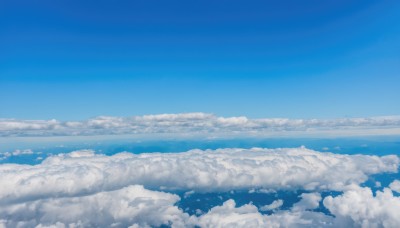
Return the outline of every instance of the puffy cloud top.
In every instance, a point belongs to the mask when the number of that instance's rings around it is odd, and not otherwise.
[[[337,227],[352,227],[356,226],[369,227],[399,227],[400,223],[400,218],[399,214],[400,208],[400,198],[393,196],[393,192],[388,188],[386,188],[382,191],[377,191],[375,196],[370,188],[362,188],[358,186],[354,186],[353,189],[347,191],[342,195],[335,197],[329,196],[324,199],[323,203],[327,209],[329,209],[337,218],[335,221]]]
[[[182,153],[158,153],[140,154],[122,153],[111,156],[97,155],[90,150],[80,151],[49,157],[40,164],[32,166],[28,165],[6,164],[0,165],[0,186],[8,186],[0,189],[0,204],[18,201],[22,199],[29,200],[46,197],[61,196],[69,197],[84,194],[90,194],[101,191],[108,191],[135,184],[140,184],[146,187],[164,189],[183,189],[201,191],[213,191],[237,189],[262,188],[271,189],[299,189],[314,190],[318,189],[339,190],[345,189],[352,184],[359,184],[367,180],[368,175],[385,172],[398,172],[399,158],[393,155],[379,157],[363,155],[342,155],[330,153],[322,153],[304,148],[282,149],[270,149],[254,148],[245,149],[194,150]]]
[[[399,197],[394,196],[392,190],[397,190],[399,182],[395,181],[387,188],[374,194],[371,189],[357,186],[366,180],[368,175],[386,172],[397,172],[400,159],[396,156],[343,155],[328,153],[322,153],[301,147],[289,149],[264,149],[260,148],[244,149],[194,150],[182,153],[155,153],[138,155],[127,153],[122,153],[111,156],[99,155],[90,150],[76,151],[47,158],[40,165],[0,164],[0,186],[7,186],[0,189],[0,227],[156,227],[163,224],[175,227],[275,227],[351,227],[355,226],[372,227],[400,227],[398,212],[400,208]],[[300,202],[295,203],[290,210],[278,210],[284,201],[278,200],[269,205],[258,208],[250,203],[237,207],[235,201],[231,199],[199,216],[189,215],[175,205],[181,199],[176,195],[154,189],[177,189],[189,190],[186,196],[196,191],[215,191],[237,189],[305,189],[309,191],[330,190],[339,190],[344,191],[342,195],[323,198],[319,192],[302,193]],[[334,217],[313,210],[319,206],[321,201]],[[264,215],[259,211],[274,210],[272,215]]]
[[[0,218],[4,218],[3,225],[7,227],[46,227],[52,225],[56,227],[127,227],[132,225],[140,227],[157,227],[163,224],[173,223],[175,227],[182,227],[189,216],[173,205],[180,199],[176,195],[144,189],[143,186],[133,185],[118,190],[105,192],[100,192],[88,195],[70,197],[50,198],[23,201],[9,205],[4,205],[0,207]]]

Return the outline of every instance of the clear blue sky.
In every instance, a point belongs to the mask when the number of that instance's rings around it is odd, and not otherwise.
[[[209,112],[225,116],[312,118],[325,118],[388,115],[400,115],[400,1],[341,0],[267,1],[204,0],[176,1],[145,0],[117,1],[15,1],[0,2],[0,118],[45,119],[75,120],[101,115],[125,116],[147,114],[189,112]]]

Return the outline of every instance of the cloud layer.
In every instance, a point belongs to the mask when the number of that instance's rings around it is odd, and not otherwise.
[[[380,226],[397,227],[400,223],[397,214],[400,209],[400,198],[393,195],[392,189],[397,190],[398,181],[394,181],[389,187],[373,194],[371,189],[358,187],[359,184],[367,180],[368,175],[386,172],[398,172],[399,158],[393,155],[389,156],[345,155],[318,152],[301,147],[289,149],[264,149],[260,148],[244,149],[194,150],[182,153],[154,153],[137,155],[128,153],[122,153],[111,156],[99,155],[90,150],[76,151],[47,158],[39,165],[0,164],[0,186],[8,186],[0,189],[0,227],[66,227],[135,227],[158,226],[165,224],[175,227],[265,227],[318,227],[322,226],[347,227],[362,225],[366,227]],[[216,191],[238,189],[252,189],[293,190],[302,189],[315,192],[301,194],[302,200],[294,205],[290,210],[280,210],[283,200],[278,200],[272,204],[258,208],[250,203],[237,207],[235,201],[229,200],[224,203],[199,216],[187,214],[175,205],[180,199],[177,195],[160,191],[179,188],[188,191]],[[343,190],[343,195],[322,198],[318,190]],[[313,211],[322,203],[335,217]],[[273,214],[265,215],[260,212],[273,209]]]
[[[212,114],[200,113],[184,113],[180,114],[169,114],[151,115],[127,117],[118,117],[102,116],[82,121],[33,120],[0,119],[0,136],[23,136],[88,135],[133,134],[167,134],[184,135],[189,133],[195,135],[222,136],[250,134],[260,136],[293,134],[301,132],[303,134],[317,134],[322,132],[328,134],[342,134],[346,133],[350,135],[355,134],[400,134],[400,116],[394,116],[363,118],[345,118],[328,120],[314,119],[290,119],[280,118],[258,119],[251,119],[243,116],[237,117],[219,117]]]
[[[352,184],[359,184],[367,180],[368,175],[385,172],[398,172],[399,158],[393,155],[379,157],[363,155],[342,155],[330,153],[322,153],[304,148],[282,149],[270,149],[254,148],[245,149],[194,150],[182,153],[152,153],[135,155],[130,153],[122,153],[111,156],[97,155],[91,150],[77,151],[47,158],[41,164],[32,166],[28,165],[8,164],[0,165],[0,186],[8,186],[0,189],[0,204],[22,200],[31,200],[39,198],[58,196],[69,197],[84,194],[92,194],[96,192],[113,190],[135,184],[140,184],[150,188],[167,189],[184,189],[200,191],[215,191],[237,189],[262,188],[269,189],[342,190]]]
[[[133,185],[115,191],[103,192],[82,196],[41,199],[13,204],[0,207],[0,227],[146,227],[157,227],[163,224],[175,227],[319,227],[399,227],[400,221],[398,214],[400,207],[400,198],[393,195],[392,191],[388,187],[373,194],[370,188],[362,188],[354,185],[352,190],[347,190],[341,195],[335,197],[329,196],[322,200],[322,202],[333,216],[313,211],[321,201],[321,197],[319,193],[312,193],[302,194],[302,199],[289,210],[280,210],[270,215],[260,213],[261,209],[251,204],[247,204],[237,207],[235,201],[231,199],[218,206],[213,207],[206,213],[199,216],[189,215],[174,205],[180,198],[173,194],[148,190],[138,185]]]

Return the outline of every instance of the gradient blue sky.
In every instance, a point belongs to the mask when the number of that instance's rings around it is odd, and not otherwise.
[[[0,2],[0,118],[79,120],[100,115],[126,116],[148,114],[190,112],[208,112],[224,116],[245,115],[251,117],[325,118],[389,115],[400,115],[400,1],[344,1],[340,0],[247,1],[222,0],[162,1],[149,0],[129,1],[16,1]]]

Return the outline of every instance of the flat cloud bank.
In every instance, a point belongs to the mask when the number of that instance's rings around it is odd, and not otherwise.
[[[213,114],[201,113],[181,113],[179,114],[170,114],[150,115],[127,117],[120,117],[102,116],[82,121],[34,120],[0,119],[0,137],[23,136],[72,136],[77,135],[81,136],[100,135],[121,135],[125,134],[144,135],[164,134],[180,137],[189,135],[206,137],[227,136],[241,136],[245,135],[250,136],[320,135],[319,134],[348,136],[355,135],[400,135],[400,116],[390,116],[359,118],[344,118],[327,120],[321,119],[303,119],[269,118],[252,119],[244,116],[234,117],[219,117]]]
[[[337,227],[350,227],[357,226],[374,227],[399,227],[400,220],[397,214],[400,209],[400,199],[392,193],[397,190],[398,181],[394,181],[389,187],[373,193],[371,189],[358,186],[373,174],[398,171],[399,157],[395,155],[383,156],[353,155],[344,155],[314,151],[302,147],[298,148],[268,149],[259,148],[243,149],[194,150],[182,153],[158,153],[140,154],[122,153],[110,156],[96,154],[91,150],[83,150],[49,157],[37,165],[0,164],[0,186],[8,186],[0,189],[0,227],[100,227],[139,227],[158,226],[165,224],[174,227],[314,227],[328,226]],[[290,210],[279,210],[279,205],[270,208],[275,212],[267,216],[259,212],[265,209],[249,204],[237,207],[234,200],[229,200],[201,215],[189,215],[176,206],[179,196],[161,190],[178,188],[189,191],[216,191],[259,188],[277,190],[291,190],[302,189],[310,191],[301,195],[302,200],[294,205]],[[343,191],[341,195],[322,198],[318,191],[331,190]],[[334,217],[313,210],[321,203],[329,210]]]
[[[0,186],[8,186],[0,189],[0,204],[53,196],[68,197],[84,194],[92,194],[96,192],[113,190],[135,184],[139,184],[149,188],[164,189],[187,189],[199,191],[220,191],[238,189],[258,188],[286,190],[296,189],[313,190],[343,190],[353,184],[359,184],[365,182],[369,175],[387,172],[397,172],[400,160],[396,155],[379,156],[359,155],[344,155],[325,152],[318,152],[302,147],[298,148],[268,149],[259,148],[241,149],[193,150],[181,153],[145,153],[141,154],[121,153],[111,156],[100,155],[91,150],[84,150],[48,157],[41,164],[35,165],[4,164],[0,166]]]

